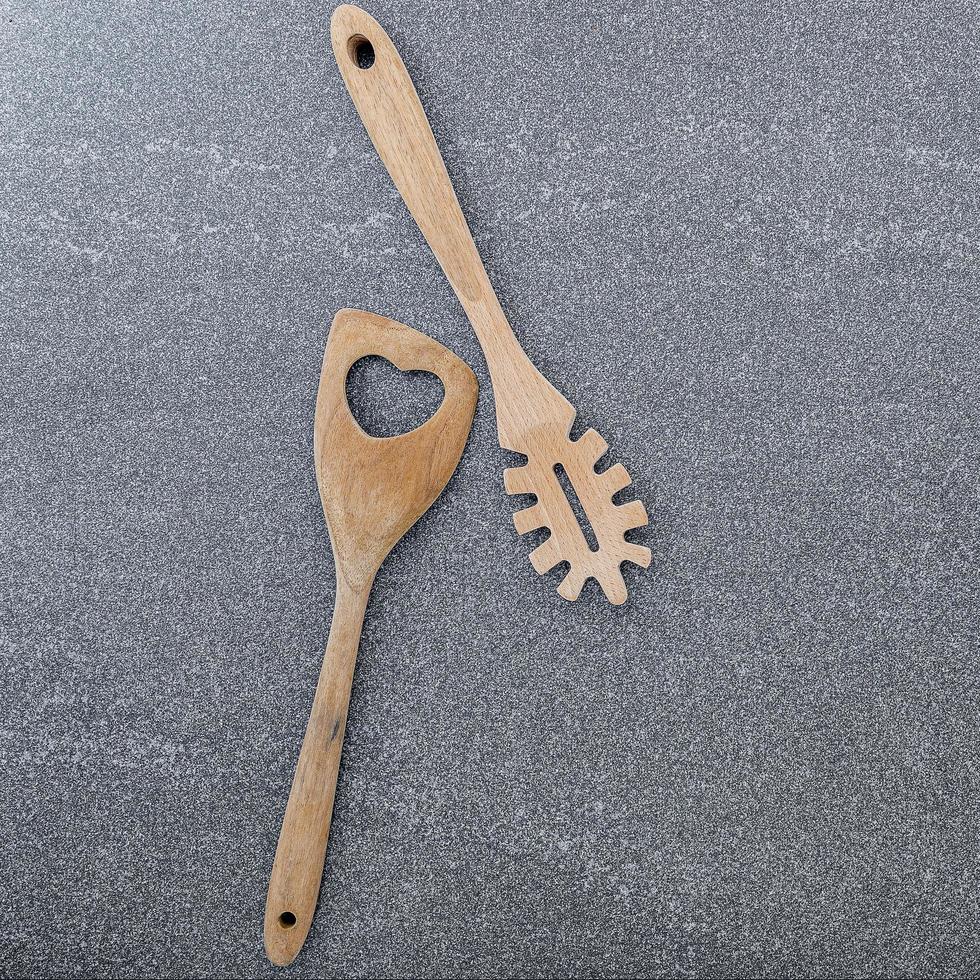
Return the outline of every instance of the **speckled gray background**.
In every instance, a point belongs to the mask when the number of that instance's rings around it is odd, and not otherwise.
[[[335,582],[311,464],[311,422],[320,360],[332,312],[348,304],[388,314],[428,331],[473,363],[483,386],[470,446],[447,491],[381,570],[360,654],[327,872],[313,932],[290,976],[978,975],[980,956],[978,741],[980,270],[980,21],[973,3],[702,4],[373,2],[412,71],[504,305],[533,358],[607,438],[656,516],[638,538],[655,552],[652,570],[629,575],[630,605],[611,609],[594,587],[572,606],[534,575],[509,519],[485,366],[461,311],[369,144],[331,58],[326,5],[254,1],[2,2],[1,243],[3,498],[0,508],[3,686],[0,770],[0,968],[6,976],[255,977],[277,974],[262,957],[261,919],[272,854],[326,634]]]

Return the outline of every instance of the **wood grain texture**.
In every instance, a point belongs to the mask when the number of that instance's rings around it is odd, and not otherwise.
[[[437,342],[400,323],[363,311],[343,310],[336,315],[327,342],[318,393],[314,431],[315,469],[336,567],[337,592],[329,637],[312,709],[284,817],[271,876],[265,913],[264,936],[268,958],[277,965],[290,964],[301,948],[312,924],[323,869],[357,650],[367,601],[377,570],[394,545],[438,497],[456,468],[471,427],[477,396],[476,376],[461,360]],[[389,438],[375,438],[362,431],[348,405],[345,387],[348,371],[357,360],[371,354],[381,354],[401,370],[427,370],[439,377],[446,392],[442,403],[430,419],[411,432]]]
[[[509,326],[475,246],[423,108],[403,62],[389,37],[373,18],[355,5],[339,6],[331,20],[332,47],[343,78],[378,153],[461,302],[485,352],[495,395],[498,436],[501,447],[527,456],[527,465],[504,474],[508,493],[534,493],[537,503],[514,517],[519,534],[546,526],[552,535],[530,555],[533,566],[542,574],[564,561],[570,566],[557,591],[565,598],[575,600],[590,577],[597,579],[609,600],[617,605],[628,598],[620,567],[625,560],[646,567],[652,558],[648,549],[625,540],[625,532],[648,523],[645,508],[639,500],[618,506],[611,496],[632,482],[622,465],[597,474],[596,465],[608,446],[593,429],[574,442],[569,438],[576,410],[531,363]],[[555,473],[562,466],[582,504],[599,549],[592,550]],[[373,50],[374,62],[367,68],[359,66],[358,49],[368,42]]]

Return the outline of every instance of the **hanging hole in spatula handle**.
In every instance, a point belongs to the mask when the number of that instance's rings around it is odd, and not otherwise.
[[[376,59],[374,48],[370,40],[360,34],[352,34],[347,41],[347,52],[352,63],[362,70],[368,70],[372,68]]]

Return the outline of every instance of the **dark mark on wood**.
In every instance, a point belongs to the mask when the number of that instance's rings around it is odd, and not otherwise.
[[[337,736],[340,726],[340,720],[338,719],[334,724],[330,739],[331,742],[335,740]]]

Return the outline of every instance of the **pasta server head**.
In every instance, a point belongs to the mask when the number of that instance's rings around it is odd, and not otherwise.
[[[631,477],[622,463],[598,471],[609,445],[594,428],[573,441],[569,435],[576,410],[529,362],[518,365],[522,379],[508,383],[512,391],[516,387],[523,392],[523,405],[518,419],[511,419],[498,401],[498,427],[501,445],[527,456],[526,464],[504,470],[504,484],[508,495],[533,494],[536,502],[514,514],[514,526],[521,536],[545,527],[551,535],[528,555],[537,573],[545,574],[564,561],[569,567],[557,590],[562,597],[574,602],[589,578],[596,579],[610,603],[618,605],[627,601],[627,590],[620,567],[624,561],[648,568],[651,560],[650,549],[626,540],[626,532],[649,523],[645,506],[639,499],[619,504],[612,498],[631,484]],[[589,542],[574,511],[570,497],[577,498],[595,540]]]

